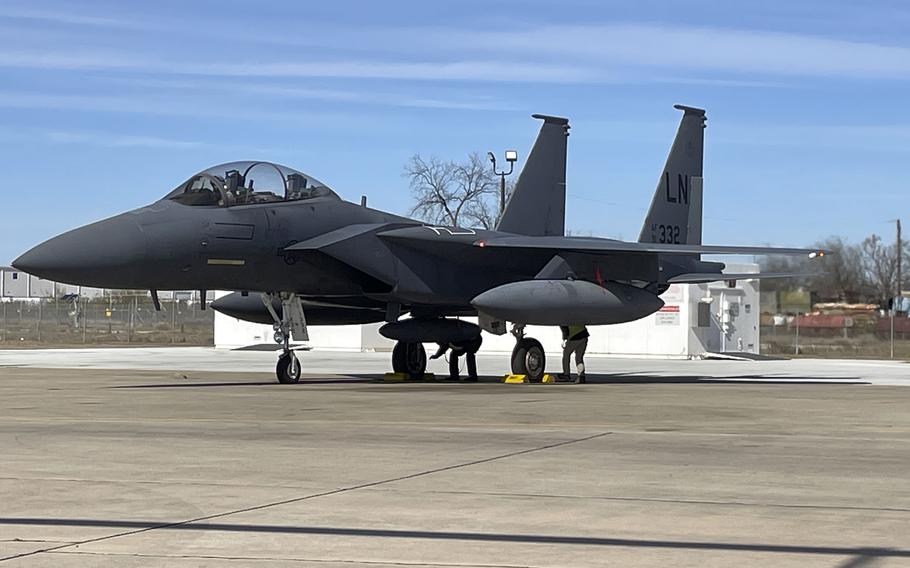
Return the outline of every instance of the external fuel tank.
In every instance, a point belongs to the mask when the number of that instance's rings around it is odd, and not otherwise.
[[[498,319],[514,323],[533,325],[598,325],[622,323],[639,319],[659,310],[665,304],[656,294],[627,284],[608,282],[602,285],[582,280],[531,280],[505,284],[484,292],[475,297],[471,303],[479,312]]]

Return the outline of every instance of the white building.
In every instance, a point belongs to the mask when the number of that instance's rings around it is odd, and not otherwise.
[[[58,297],[70,294],[76,294],[81,296],[94,298],[102,296],[104,292],[100,289],[57,283],[28,274],[11,267],[0,266],[0,297],[3,301],[26,300],[34,300]]]
[[[0,301],[14,301],[59,298],[66,295],[75,295],[89,299],[105,298],[110,296],[112,290],[59,283],[33,276],[11,267],[0,266]],[[196,291],[160,291],[159,298],[163,301],[176,300],[190,302],[198,302],[200,293]],[[215,297],[213,292],[209,291],[205,294],[208,301],[212,301]],[[141,291],[138,293],[149,295],[148,291]]]
[[[662,296],[666,306],[660,311],[637,321],[624,324],[591,327],[588,353],[599,354],[678,358],[697,357],[716,352],[759,353],[759,280],[737,281],[732,288],[726,283],[672,285]],[[351,351],[391,351],[394,343],[378,334],[381,324],[311,327],[308,345],[315,349]],[[272,326],[250,323],[216,313],[214,334],[216,348],[233,348],[272,343]],[[562,343],[559,328],[527,326],[526,334],[541,341],[548,352],[558,352]],[[511,335],[495,336],[485,332],[482,351],[510,353],[515,341]],[[727,264],[730,272],[757,272],[758,266],[753,264],[739,265]]]

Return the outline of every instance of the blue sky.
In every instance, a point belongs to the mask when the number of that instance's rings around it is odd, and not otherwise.
[[[309,172],[352,201],[368,194],[371,206],[404,213],[411,199],[401,166],[414,153],[459,159],[469,152],[515,148],[525,157],[539,125],[528,116],[537,112],[571,117],[567,226],[578,233],[635,239],[679,118],[674,102],[707,108],[705,243],[803,245],[836,233],[857,241],[869,233],[892,234],[889,220],[902,215],[907,203],[910,135],[910,4],[901,1],[853,2],[594,1],[353,2],[234,1],[58,2],[4,0],[0,7],[0,163],[3,167],[0,263],[58,232],[156,200],[190,175],[213,164],[240,159],[268,159]]]

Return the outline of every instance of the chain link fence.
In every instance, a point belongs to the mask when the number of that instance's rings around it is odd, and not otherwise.
[[[87,345],[162,345],[211,346],[214,342],[214,315],[211,309],[202,310],[198,302],[162,299],[160,313],[147,295],[113,295],[108,297],[92,298],[73,296],[59,298],[0,301],[0,346],[9,347]]]
[[[780,318],[775,322],[765,322],[761,327],[761,353],[768,355],[820,357],[827,358],[910,359],[910,318],[902,314],[894,316],[886,315],[866,318],[809,316],[803,315]]]

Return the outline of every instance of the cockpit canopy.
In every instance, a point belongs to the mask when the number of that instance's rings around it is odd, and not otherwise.
[[[242,161],[227,163],[211,167],[195,175],[168,194],[165,198],[187,205],[196,206],[219,206],[223,207],[310,199],[321,197],[340,199],[331,189],[312,177],[288,167],[264,161]]]

